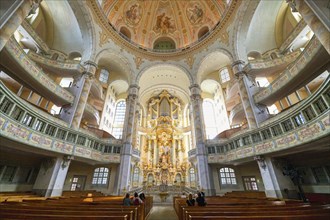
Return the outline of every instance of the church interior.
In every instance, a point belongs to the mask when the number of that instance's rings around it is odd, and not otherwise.
[[[20,219],[19,209],[29,219],[43,218],[92,219],[96,218],[127,219],[163,219],[152,215],[157,205],[173,207],[173,219],[224,219],[218,216],[211,216],[211,206],[240,204],[243,211],[246,204],[267,205],[267,213],[276,202],[292,207],[291,213],[279,209],[278,219],[322,219],[328,219],[330,213],[330,0],[1,0],[0,29],[0,200],[1,219]],[[68,216],[33,211],[33,200],[45,206],[67,204],[84,202],[101,202],[100,209],[107,204],[114,207],[101,217],[90,210],[83,218],[76,212],[66,210]],[[147,196],[144,204],[122,216],[117,213],[116,206],[126,194],[143,193]],[[187,215],[185,195],[203,192],[210,210]],[[303,203],[319,204],[302,210]],[[10,201],[19,204],[11,208]],[[265,214],[260,211],[258,219]],[[31,213],[26,215],[29,206]]]

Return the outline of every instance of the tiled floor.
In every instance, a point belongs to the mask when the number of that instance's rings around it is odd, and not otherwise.
[[[158,205],[154,205],[147,219],[148,220],[178,220],[178,218],[173,207],[173,205],[161,205],[163,206]]]

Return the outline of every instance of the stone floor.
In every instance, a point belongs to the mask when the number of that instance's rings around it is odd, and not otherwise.
[[[176,214],[172,204],[170,205],[154,205],[151,211],[146,220],[178,220],[178,218]]]

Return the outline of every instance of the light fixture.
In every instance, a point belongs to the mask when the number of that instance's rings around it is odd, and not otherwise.
[[[265,158],[263,156],[259,155],[258,155],[254,157],[254,160],[256,160],[260,166],[261,168],[265,170],[266,168]]]

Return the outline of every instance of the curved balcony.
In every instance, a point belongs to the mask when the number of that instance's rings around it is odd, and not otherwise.
[[[230,125],[232,125],[241,124],[241,123],[243,120],[245,116],[245,115],[242,103],[238,104],[230,111],[229,118]]]
[[[292,31],[282,44],[279,49],[280,51],[284,51],[289,47],[292,45],[295,40],[306,27],[308,27],[304,20],[302,18],[301,20]]]
[[[330,62],[330,56],[321,44],[318,39],[314,36],[308,44],[304,50],[295,61],[295,62],[290,65],[286,69],[282,74],[267,87],[258,92],[254,96],[255,103],[263,104],[269,106],[279,100],[295,91],[307,83],[318,75],[321,69]]]
[[[38,46],[38,47],[46,53],[49,53],[50,48],[48,46],[39,36],[35,31],[33,27],[25,20],[24,19],[21,25],[27,33],[31,36],[33,40]]]
[[[15,38],[11,37],[4,48],[1,52],[1,66],[6,69],[6,73],[25,86],[36,92],[56,104],[57,106],[61,106],[73,103],[74,97],[71,93],[57,84],[42,71],[26,54],[17,42]]]
[[[298,57],[301,52],[300,51],[296,51],[291,53],[290,53],[278,58],[276,58],[272,60],[266,60],[268,61],[263,60],[259,60],[251,61],[244,67],[244,71],[248,73],[249,75],[258,76],[268,77],[273,75],[274,73],[282,71],[291,63]]]
[[[30,50],[28,53],[28,57],[42,67],[43,69],[44,70],[53,74],[56,76],[65,77],[74,77],[74,76],[82,74],[85,70],[85,68],[81,65],[79,61],[69,60],[61,61],[48,58],[40,54],[38,54]]]
[[[100,81],[99,83],[99,80],[95,79],[94,79],[91,87],[91,93],[93,96],[94,97],[101,100],[104,100],[103,87]]]
[[[28,151],[40,152],[44,154],[48,154],[59,153],[67,155],[73,155],[78,160],[90,161],[92,163],[98,162],[105,163],[120,163],[120,155],[121,143],[114,139],[109,138],[105,139],[101,139],[87,131],[82,131],[82,129],[76,130],[69,128],[68,124],[45,113],[40,111],[30,104],[19,98],[4,86],[3,83],[0,83],[0,91],[2,95],[0,98],[0,123],[1,145],[9,146],[4,143],[11,143],[15,140],[17,146],[19,145],[21,150]],[[17,117],[11,113],[18,109],[21,111],[21,117]],[[3,102],[10,103],[9,108],[3,108]],[[27,124],[27,116],[32,117]]]
[[[284,150],[284,153],[295,152],[308,149],[321,149],[328,144],[330,132],[330,101],[327,94],[330,88],[330,76],[317,92],[307,99],[296,105],[289,110],[282,113],[262,123],[259,128],[242,133],[238,133],[232,136],[227,140],[213,140],[206,143],[209,150],[208,163],[220,163],[246,161],[253,160],[253,156],[260,155],[274,154]],[[273,127],[279,127],[282,132],[278,133],[274,133]],[[308,116],[307,109],[314,112],[313,117]],[[296,120],[297,116],[303,118],[299,124]],[[321,110],[319,107],[320,99],[324,104]],[[234,141],[244,143],[239,146],[234,144]],[[269,135],[265,136],[265,131],[268,131]],[[289,122],[292,126],[287,126]]]
[[[234,84],[230,86],[230,89],[227,94],[225,102],[226,102],[226,105],[227,111],[231,111],[237,104],[241,103],[241,100],[239,94],[239,87],[238,82],[235,82]]]
[[[84,117],[86,120],[90,122],[90,124],[97,125],[101,124],[100,123],[100,118],[99,111],[94,108],[93,106],[88,103],[87,102],[85,108],[84,113]]]

